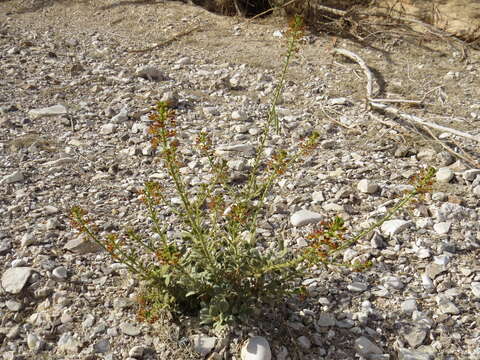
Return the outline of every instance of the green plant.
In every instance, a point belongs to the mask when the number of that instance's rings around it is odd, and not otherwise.
[[[152,136],[152,146],[159,150],[159,156],[182,205],[178,208],[171,206],[168,189],[155,182],[146,182],[142,196],[155,236],[145,239],[133,230],[108,235],[105,240],[100,239],[83,209],[74,206],[71,213],[72,223],[77,229],[102,246],[117,261],[124,263],[133,274],[144,281],[146,289],[139,298],[139,318],[154,321],[164,309],[183,314],[199,314],[202,322],[220,326],[238,319],[245,319],[255,308],[264,304],[274,304],[291,295],[307,296],[305,289],[298,285],[298,281],[323,264],[347,265],[335,260],[339,251],[350,246],[378,226],[422,191],[434,174],[432,170],[419,180],[417,186],[381,221],[357,236],[348,237],[342,218],[338,217],[329,222],[322,223],[310,236],[310,245],[297,251],[285,250],[281,239],[275,248],[266,246],[256,233],[258,218],[265,213],[266,199],[276,181],[288,169],[301,163],[301,159],[316,147],[320,135],[313,133],[301,143],[296,153],[290,154],[280,148],[267,160],[264,151],[273,126],[279,126],[274,107],[284,81],[290,58],[295,51],[301,32],[301,20],[297,18],[291,25],[286,63],[282,71],[281,78],[256,149],[247,180],[241,184],[234,184],[230,180],[227,162],[215,154],[211,138],[205,133],[199,133],[197,140],[198,151],[209,161],[210,181],[193,189],[186,184],[180,170],[183,165],[180,149],[182,145],[178,139],[175,113],[164,103],[159,103],[156,112],[150,117],[153,122],[150,132]],[[166,225],[158,214],[161,207],[168,207],[181,219],[183,233],[181,239],[168,238]],[[370,264],[351,264],[355,270],[361,270]]]

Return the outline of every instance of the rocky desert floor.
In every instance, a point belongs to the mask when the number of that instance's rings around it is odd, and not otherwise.
[[[74,204],[87,208],[104,234],[128,224],[140,229],[149,227],[137,193],[148,179],[166,182],[167,174],[156,159],[147,131],[152,106],[160,99],[174,100],[187,167],[181,169],[191,187],[201,183],[204,163],[191,146],[199,131],[208,131],[228,159],[234,176],[248,170],[248,160],[260,133],[284,59],[286,20],[279,14],[250,21],[241,18],[221,16],[182,2],[112,1],[0,1],[0,355],[5,359],[241,359],[240,350],[248,337],[261,336],[267,340],[273,359],[450,359],[480,360],[480,148],[480,53],[473,47],[434,32],[411,30],[399,25],[379,27],[359,41],[309,30],[288,72],[286,86],[278,106],[283,134],[270,137],[271,144],[294,152],[300,141],[316,130],[321,134],[320,145],[299,168],[286,173],[267,200],[269,209],[258,230],[266,244],[281,235],[292,250],[306,246],[312,221],[292,222],[292,215],[332,217],[340,214],[354,234],[385,215],[409,186],[410,177],[433,165],[438,170],[432,191],[419,203],[396,214],[395,218],[345,252],[344,261],[371,260],[374,266],[361,273],[329,268],[304,281],[311,295],[304,302],[289,300],[279,309],[262,309],[264,315],[225,334],[214,334],[209,328],[196,325],[195,321],[144,323],[137,321],[135,300],[140,284],[126,269],[76,233],[69,225],[68,211]],[[333,52],[342,47],[362,57],[376,76],[374,96],[402,112],[445,128],[420,127],[408,119],[366,106],[366,77],[359,65]],[[163,213],[173,235],[179,230],[176,217]],[[269,359],[268,354],[249,354],[243,359]]]

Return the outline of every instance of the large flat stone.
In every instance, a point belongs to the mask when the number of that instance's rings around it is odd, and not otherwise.
[[[29,267],[13,267],[15,268],[10,268],[6,270],[2,276],[1,282],[3,289],[7,292],[12,294],[16,294],[20,293],[26,284],[33,270]]]

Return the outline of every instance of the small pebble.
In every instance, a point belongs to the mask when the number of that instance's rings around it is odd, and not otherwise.
[[[439,168],[436,174],[436,180],[440,183],[448,183],[453,179],[454,175],[453,171],[451,169],[443,167],[445,168]]]

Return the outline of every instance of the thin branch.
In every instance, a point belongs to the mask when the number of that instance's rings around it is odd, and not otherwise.
[[[140,49],[128,50],[127,51],[131,53],[140,53],[152,51],[168,45],[182,37],[187,35],[201,28],[201,25],[197,25],[184,31],[178,33],[169,38],[155,45],[144,49]]]
[[[401,112],[400,110],[394,107],[381,103],[374,102],[370,102],[371,107],[388,113],[399,117],[406,120],[410,121],[438,130],[446,132],[478,142],[480,142],[480,137],[451,128],[436,124],[422,119],[416,116]]]
[[[372,98],[373,81],[374,77],[372,72],[364,60],[358,55],[348,50],[339,48],[334,50],[335,53],[340,54],[356,62],[362,69],[367,79],[366,91],[367,95],[366,99],[367,101],[367,105],[373,109],[380,110],[389,114],[397,116],[405,120],[438,130],[451,133],[455,135],[479,142],[480,142],[480,137],[451,128],[436,124],[425,120],[416,116],[405,113],[394,107],[387,105]]]
[[[461,159],[472,166],[474,168],[480,168],[480,164],[470,157],[471,156],[465,155],[465,156],[460,154],[453,150],[442,141],[436,137],[434,133],[429,128],[424,126],[425,131],[428,132],[431,137],[441,146],[447,151],[449,152],[456,157]],[[460,149],[462,148],[456,144]]]
[[[370,101],[372,97],[373,81],[373,74],[366,63],[361,57],[354,53],[348,50],[340,48],[337,48],[333,50],[336,53],[344,56],[352,60],[358,64],[362,69],[367,79],[366,91],[367,93],[367,100]]]

